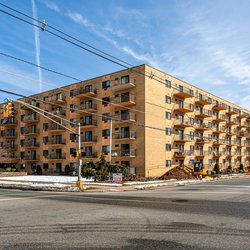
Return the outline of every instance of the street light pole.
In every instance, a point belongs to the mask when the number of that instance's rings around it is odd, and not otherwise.
[[[112,164],[111,160],[112,162],[112,119],[110,119],[110,154],[109,158],[110,164]]]
[[[76,184],[76,186],[80,188],[81,189],[82,189],[83,183],[82,184],[81,171],[81,167],[82,163],[81,158],[81,138],[80,127],[80,123],[77,123],[77,154],[78,170],[78,180]]]

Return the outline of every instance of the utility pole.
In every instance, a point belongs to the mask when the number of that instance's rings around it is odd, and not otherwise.
[[[76,186],[80,188],[81,190],[83,183],[82,184],[81,174],[81,168],[82,162],[80,156],[81,158],[81,138],[80,127],[80,123],[77,123],[77,153],[78,169],[78,180],[76,184]]]
[[[110,119],[110,154],[109,159],[111,165],[112,161],[111,163],[112,160],[112,119]]]

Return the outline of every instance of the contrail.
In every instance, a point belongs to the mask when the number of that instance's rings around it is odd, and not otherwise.
[[[36,62],[40,67],[40,44],[39,31],[37,27],[34,27],[34,36],[35,40],[36,58]],[[33,19],[37,19],[37,9],[35,4],[35,0],[31,0],[32,8]],[[38,72],[39,82],[39,90],[41,93],[42,89],[42,73],[41,68],[37,68]],[[34,20],[33,22],[36,25],[38,25],[38,22]]]

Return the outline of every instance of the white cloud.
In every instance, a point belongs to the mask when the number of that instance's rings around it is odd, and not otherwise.
[[[92,25],[87,18],[83,17],[84,16],[80,14],[75,12],[68,11],[67,14],[67,16],[75,22],[89,28],[89,27],[93,27],[93,23]]]
[[[40,65],[40,41],[38,28],[34,26],[34,36],[35,40],[36,58],[36,62],[39,67]],[[35,0],[31,0],[32,6],[32,10],[33,18],[36,19],[37,19],[37,11],[35,3]],[[40,81],[39,88],[39,92],[43,91],[42,90],[42,73],[41,68],[37,68],[39,80]],[[33,23],[36,25],[38,25],[37,21],[34,20]]]
[[[57,12],[60,12],[60,10],[59,6],[54,3],[51,1],[46,0],[42,2],[50,9]]]

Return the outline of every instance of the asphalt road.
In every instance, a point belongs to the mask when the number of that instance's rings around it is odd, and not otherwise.
[[[221,181],[220,182],[153,190],[126,192],[98,193],[63,193],[24,191],[0,189],[0,249],[98,249],[192,249],[250,249],[250,177]]]

